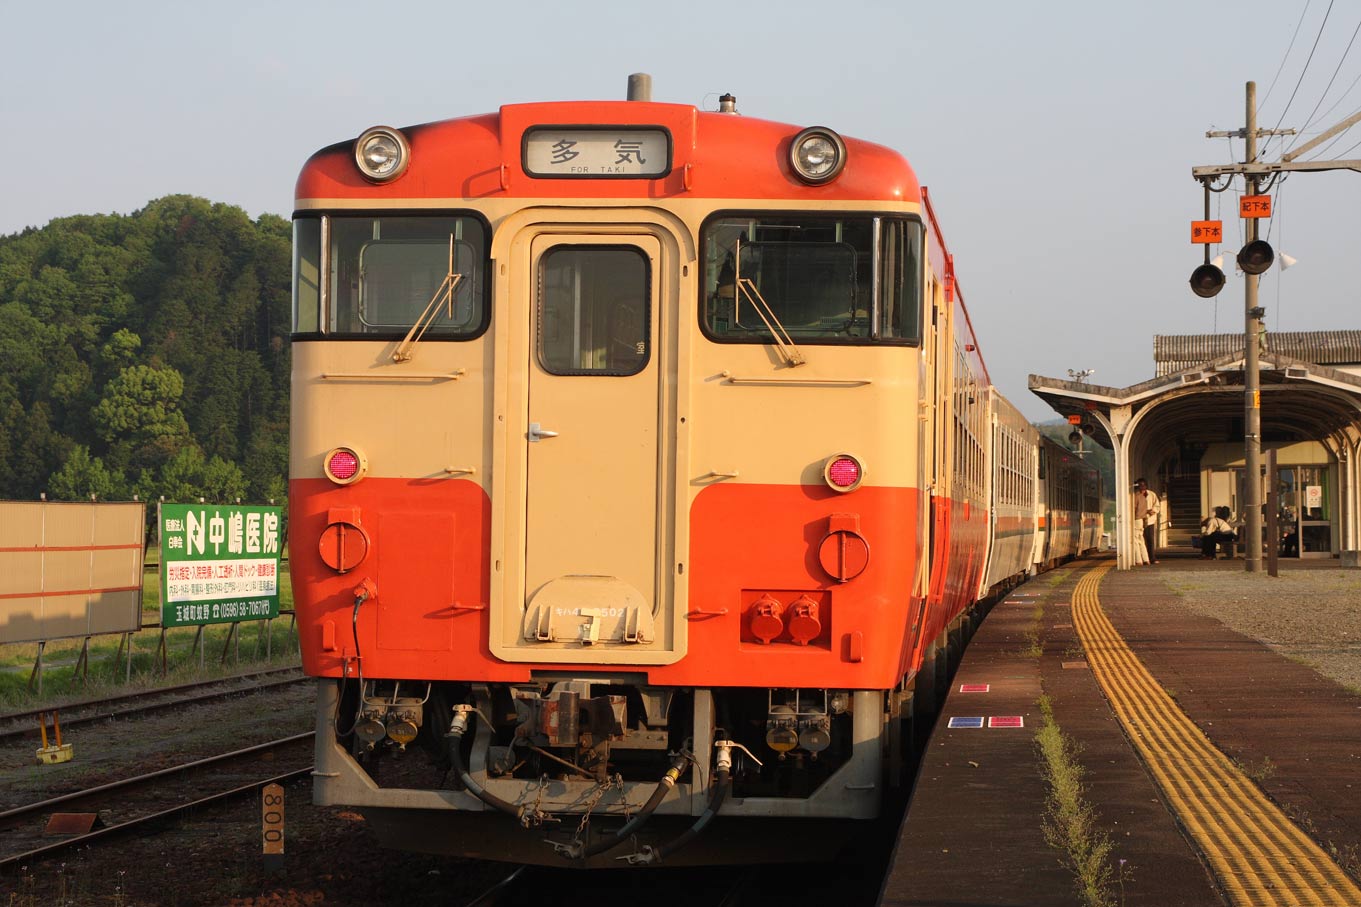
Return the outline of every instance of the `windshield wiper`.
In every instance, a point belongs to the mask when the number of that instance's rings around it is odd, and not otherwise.
[[[770,332],[777,351],[790,367],[795,367],[806,363],[806,358],[794,343],[773,309],[763,298],[752,279],[742,277],[740,273],[741,251],[741,242],[739,238],[735,245],[734,268],[735,285],[740,295],[746,298]],[[736,323],[741,324],[740,311],[734,311]]]
[[[412,358],[412,350],[441,311],[440,303],[444,303],[448,318],[453,319],[453,296],[456,288],[465,275],[454,272],[454,237],[450,235],[448,270],[442,282],[435,292],[432,298],[392,355],[393,362],[405,362]]]

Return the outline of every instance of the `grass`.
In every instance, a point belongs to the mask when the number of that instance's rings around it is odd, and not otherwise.
[[[142,630],[132,634],[132,689],[210,678],[239,672],[242,668],[296,662],[299,645],[289,616],[267,621],[248,621],[238,625],[236,643],[222,657],[230,632],[230,624],[214,624],[204,627],[202,652],[195,650],[196,627],[169,628],[165,632],[166,654],[163,672],[159,652],[161,638],[158,581],[156,573],[147,573],[143,582]],[[127,652],[119,656],[121,635],[92,636],[89,642],[87,677],[83,679],[75,671],[83,643],[83,638],[50,640],[43,651],[43,696],[28,688],[29,679],[39,648],[37,643],[0,645],[0,711],[23,711],[92,697],[127,686]],[[280,586],[281,609],[292,609],[292,594],[285,567]],[[271,654],[265,658],[267,644]]]
[[[1247,777],[1260,787],[1275,775],[1276,767],[1269,757],[1265,756],[1258,762],[1244,763],[1236,759],[1232,760],[1233,764]]]
[[[1037,658],[1041,657],[1043,653],[1043,647],[1040,634],[1044,611],[1042,604],[1037,604],[1032,613],[1032,620],[1024,635],[1026,642],[1020,652],[1024,657]]]
[[[1076,743],[1063,734],[1054,719],[1052,704],[1045,694],[1038,701],[1043,721],[1035,736],[1042,772],[1049,790],[1043,822],[1043,832],[1047,843],[1060,852],[1060,862],[1073,873],[1078,894],[1087,907],[1116,907],[1116,884],[1123,891],[1126,864],[1121,859],[1118,869],[1112,864],[1113,847],[1109,835],[1098,827],[1099,816],[1087,800],[1082,782],[1084,771],[1077,758],[1080,751]]]
[[[1283,808],[1288,818],[1293,822],[1311,838],[1320,844],[1341,869],[1355,880],[1361,881],[1361,851],[1355,843],[1348,843],[1340,846],[1329,840],[1324,840],[1322,833],[1307,811],[1300,807],[1284,804]]]

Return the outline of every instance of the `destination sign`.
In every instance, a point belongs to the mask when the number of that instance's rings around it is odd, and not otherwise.
[[[557,178],[652,178],[664,176],[671,171],[671,142],[669,132],[659,128],[612,127],[592,128],[543,126],[526,131],[523,146],[523,168],[530,176]]]

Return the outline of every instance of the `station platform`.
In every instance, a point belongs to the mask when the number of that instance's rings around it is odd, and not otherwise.
[[[1191,565],[1163,555],[1160,564],[1117,573],[1111,558],[1080,561],[1030,580],[994,605],[966,648],[921,759],[919,773],[879,900],[886,907],[1113,904],[1158,907],[1255,904],[1361,905],[1361,696],[1214,620],[1188,612],[1161,577],[1170,564]],[[1036,737],[1047,720],[1043,700],[1079,769],[1090,824],[1058,847],[1051,790]],[[1090,898],[1081,891],[1072,854],[1105,840],[1110,848],[1090,861],[1102,879]],[[1242,561],[1195,561],[1198,570],[1243,572]]]

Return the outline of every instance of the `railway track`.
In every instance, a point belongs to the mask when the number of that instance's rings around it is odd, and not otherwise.
[[[254,792],[267,783],[284,783],[310,774],[313,732],[307,732],[83,789],[0,812],[0,873],[31,860],[43,859],[70,848],[171,819],[190,810]],[[78,813],[97,816],[96,828],[53,841],[43,836],[50,818],[55,813]]]
[[[1093,672],[1139,754],[1234,907],[1267,907],[1308,904],[1318,907],[1354,907],[1361,902],[1361,890],[1318,845],[1290,820],[1188,717],[1140,661],[1106,617],[1097,592],[1102,578],[1113,564],[1093,568],[1080,580],[1073,598],[1073,618]]]
[[[68,704],[57,708],[63,728],[133,717],[234,696],[249,694],[309,681],[298,666],[280,668],[235,675],[199,682],[141,691]],[[47,708],[0,715],[0,744],[21,737],[39,737],[39,715],[55,710]]]

